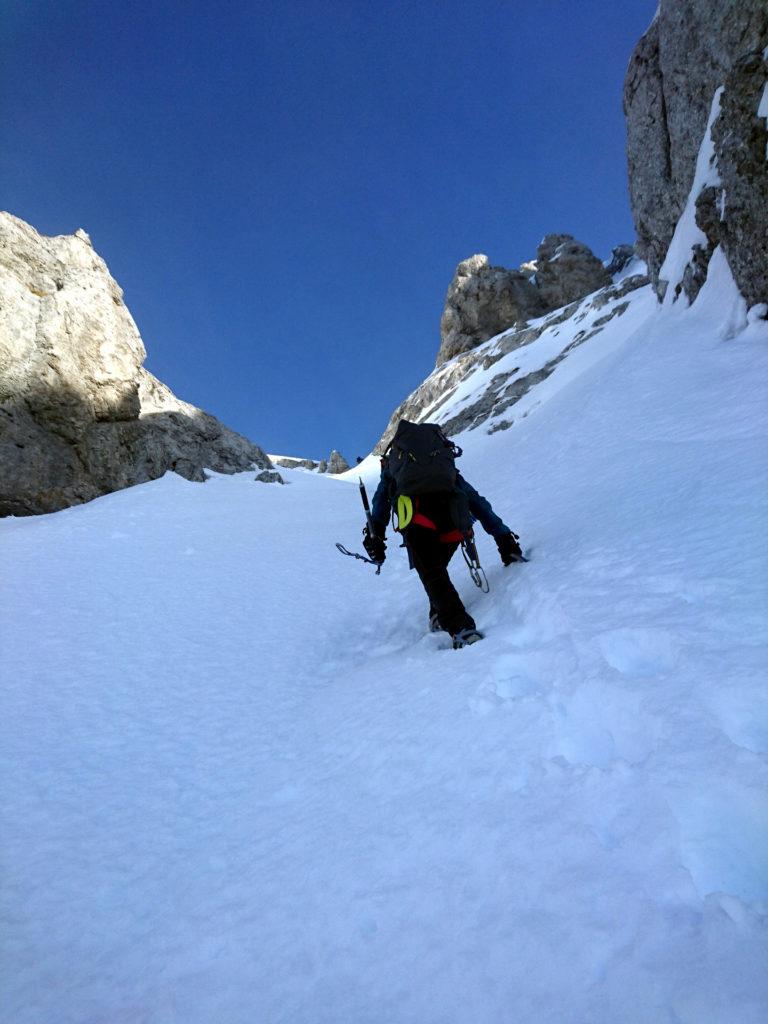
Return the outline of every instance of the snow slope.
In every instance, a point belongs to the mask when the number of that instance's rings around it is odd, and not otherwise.
[[[462,470],[524,539],[533,560],[504,570],[488,537],[478,538],[492,593],[475,591],[460,561],[452,572],[488,639],[458,653],[426,629],[426,599],[393,542],[382,575],[337,553],[334,540],[355,547],[362,522],[353,472],[345,479],[286,470],[287,487],[256,485],[249,473],[193,485],[173,475],[48,517],[0,521],[4,571],[0,587],[3,922],[2,1024],[565,1024],[758,1024],[768,1009],[765,963],[768,892],[766,777],[766,551],[768,326],[745,313],[723,259],[716,253],[696,306],[659,310],[643,288],[625,315],[572,353],[531,393],[511,430],[466,432]],[[373,486],[377,467],[372,458],[362,468]]]

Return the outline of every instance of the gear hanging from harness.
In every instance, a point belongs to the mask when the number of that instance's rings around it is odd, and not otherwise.
[[[404,531],[411,525],[437,531],[439,542],[460,544],[473,582],[487,594],[488,582],[479,560],[474,542],[473,522],[467,497],[457,486],[455,459],[461,456],[462,449],[449,440],[439,425],[401,420],[394,436],[383,457],[392,480],[393,526],[403,537],[403,546],[408,547]]]
[[[398,532],[402,533],[408,526],[415,525],[437,531],[439,541],[443,543],[462,543],[467,535],[471,533],[471,517],[468,518],[468,523],[463,530],[458,525],[459,508],[462,502],[456,500],[456,495],[446,495],[431,496],[445,505],[453,525],[451,529],[442,529],[435,520],[445,516],[436,516],[434,520],[420,510],[421,506],[420,498],[403,495],[398,496],[393,511],[393,528]]]

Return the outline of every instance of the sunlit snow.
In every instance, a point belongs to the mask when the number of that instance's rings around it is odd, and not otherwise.
[[[374,486],[377,460],[370,458],[343,479],[285,470],[286,487],[253,482],[253,472],[193,485],[173,475],[50,516],[0,521],[4,571],[1,584],[3,811],[2,1021],[12,1024],[406,1024],[758,1024],[768,1000],[765,966],[768,863],[766,664],[768,325],[746,311],[719,255],[694,307],[658,310],[648,288],[630,294],[631,308],[573,353],[526,398],[528,415],[490,436],[485,426],[460,436],[462,472],[520,534],[532,561],[503,569],[489,537],[477,540],[492,592],[480,595],[457,558],[452,573],[487,639],[460,652],[427,630],[427,601],[393,538],[382,574],[337,553],[335,540],[355,548],[364,521],[355,484],[358,471]]]

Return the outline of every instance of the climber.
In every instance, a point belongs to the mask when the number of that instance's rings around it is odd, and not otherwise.
[[[484,637],[466,610],[450,579],[447,566],[460,544],[472,541],[472,525],[476,519],[496,542],[504,566],[524,560],[517,537],[493,511],[491,505],[457,472],[454,459],[462,453],[435,424],[414,424],[402,419],[381,461],[381,477],[372,502],[370,523],[364,530],[364,547],[374,562],[381,563],[385,560],[387,523],[394,504],[396,508],[395,528],[403,537],[411,565],[417,572],[429,599],[429,627],[431,631],[443,630],[450,634],[456,649]]]

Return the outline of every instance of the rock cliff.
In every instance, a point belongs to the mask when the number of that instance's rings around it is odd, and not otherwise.
[[[764,0],[661,0],[656,16],[631,57],[624,86],[630,197],[637,232],[639,253],[647,262],[650,274],[660,298],[670,286],[694,299],[705,277],[709,258],[717,245],[722,245],[737,284],[749,305],[768,300],[768,180],[766,115],[759,110],[765,94],[768,39],[768,6]],[[687,263],[678,280],[671,281],[661,273],[677,226],[690,200],[698,232]],[[697,161],[703,144],[712,148],[709,174],[697,181]]]
[[[547,310],[535,287],[523,272],[490,265],[487,255],[477,254],[459,264],[449,286],[440,325],[441,341],[436,363],[437,367],[459,354],[470,350],[513,324],[542,314]]]
[[[612,276],[598,257],[593,254],[589,247],[566,234],[551,234],[544,237],[537,250],[535,279],[536,287],[547,311],[558,309],[610,284]]]
[[[385,450],[401,417],[416,422],[426,420],[438,422],[450,436],[485,425],[491,432],[506,429],[513,424],[512,407],[552,373],[559,364],[577,348],[599,335],[614,321],[627,312],[632,294],[649,285],[647,276],[633,271],[643,266],[636,261],[626,267],[626,276],[582,299],[575,301],[530,323],[515,326],[482,344],[437,367],[430,375],[394,412],[373,453],[381,454]],[[545,343],[546,356],[534,358],[529,369],[524,369],[525,364],[532,361],[524,350],[536,349],[542,339]],[[509,367],[507,357],[519,350],[521,359],[512,359]]]
[[[610,283],[612,277],[587,246],[566,234],[549,234],[539,244],[536,260],[525,263],[517,270],[490,265],[487,255],[477,254],[460,263],[449,286],[441,322],[441,342],[436,362],[438,367],[458,355],[472,350],[494,336],[516,324],[521,324],[574,301]]]
[[[204,481],[206,468],[221,472],[272,467],[261,449],[199,409],[177,399],[172,392],[143,368],[145,348],[119,288],[83,230],[69,236],[43,237],[29,225],[7,213],[0,213],[0,515],[25,515],[55,511],[130,485],[157,478],[170,469],[191,480]]]

